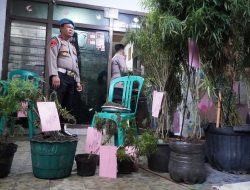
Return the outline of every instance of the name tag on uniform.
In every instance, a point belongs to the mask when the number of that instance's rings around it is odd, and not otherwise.
[[[69,52],[67,48],[61,48],[60,51],[60,55],[65,56],[69,56]]]

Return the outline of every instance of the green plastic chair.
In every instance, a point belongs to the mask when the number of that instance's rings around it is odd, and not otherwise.
[[[108,102],[113,102],[114,93],[114,89],[115,87],[118,83],[122,83],[123,85],[123,90],[122,101],[121,106],[126,107],[128,111],[123,111],[125,112],[119,111],[115,112],[114,110],[110,111],[106,110],[101,112],[96,113],[93,118],[91,126],[95,128],[95,123],[98,118],[103,119],[111,120],[115,122],[117,126],[117,133],[114,137],[115,143],[116,146],[120,146],[124,144],[124,138],[125,132],[123,128],[121,127],[122,121],[126,120],[133,121],[135,118],[139,99],[144,80],[142,77],[138,76],[124,76],[126,77],[122,77],[112,80],[110,85],[108,98]],[[138,88],[137,86],[138,91],[136,93],[135,107],[133,111],[131,108],[132,102],[133,87],[136,82],[138,83]],[[137,127],[135,123],[136,122],[131,122],[135,124],[130,126],[133,127],[137,130]]]
[[[28,80],[33,82],[34,86],[37,88],[41,87],[40,86],[41,79],[39,75],[36,73],[30,71],[24,70],[13,70],[8,73],[8,80],[12,80],[18,78],[19,78],[26,81]]]
[[[4,96],[7,95],[8,89],[8,82],[3,80],[0,80],[0,96]],[[6,117],[4,116],[0,116],[0,135],[4,134],[3,133],[4,127],[6,123]]]
[[[8,82],[4,80],[0,80],[0,96],[4,96],[7,95],[8,89]]]
[[[8,73],[8,80],[19,79],[21,79],[27,81],[32,81],[35,87],[38,88],[40,87],[41,78],[40,77],[38,74],[30,71],[24,70],[13,70]],[[29,102],[29,107],[27,111],[27,115],[29,130],[29,138],[31,139],[33,136],[35,128],[35,124],[34,124],[36,117],[34,111],[32,111],[34,107],[34,103],[33,102]]]

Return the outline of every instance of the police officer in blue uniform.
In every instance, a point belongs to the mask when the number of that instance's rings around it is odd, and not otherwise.
[[[60,35],[51,39],[49,44],[48,59],[48,65],[50,80],[50,86],[51,90],[56,90],[58,98],[59,103],[65,108],[65,106],[68,111],[72,111],[73,107],[73,101],[75,89],[79,92],[83,91],[82,90],[82,86],[80,83],[80,76],[79,72],[77,54],[76,49],[70,42],[71,39],[74,33],[74,29],[75,25],[71,20],[65,18],[59,21],[60,29]],[[61,132],[65,135],[72,135],[65,128],[64,121],[60,117],[61,123]]]

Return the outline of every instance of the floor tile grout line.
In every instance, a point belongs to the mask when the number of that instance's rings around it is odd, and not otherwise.
[[[179,185],[182,186],[186,188],[191,188],[187,185],[183,184],[174,182],[173,180],[169,178],[156,173],[141,166],[139,168],[143,169],[143,170],[155,175],[160,177],[164,179]]]

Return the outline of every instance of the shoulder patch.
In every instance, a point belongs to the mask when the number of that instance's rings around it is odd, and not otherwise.
[[[59,42],[55,39],[52,39],[50,42],[50,48],[51,48],[55,47],[58,43]]]

